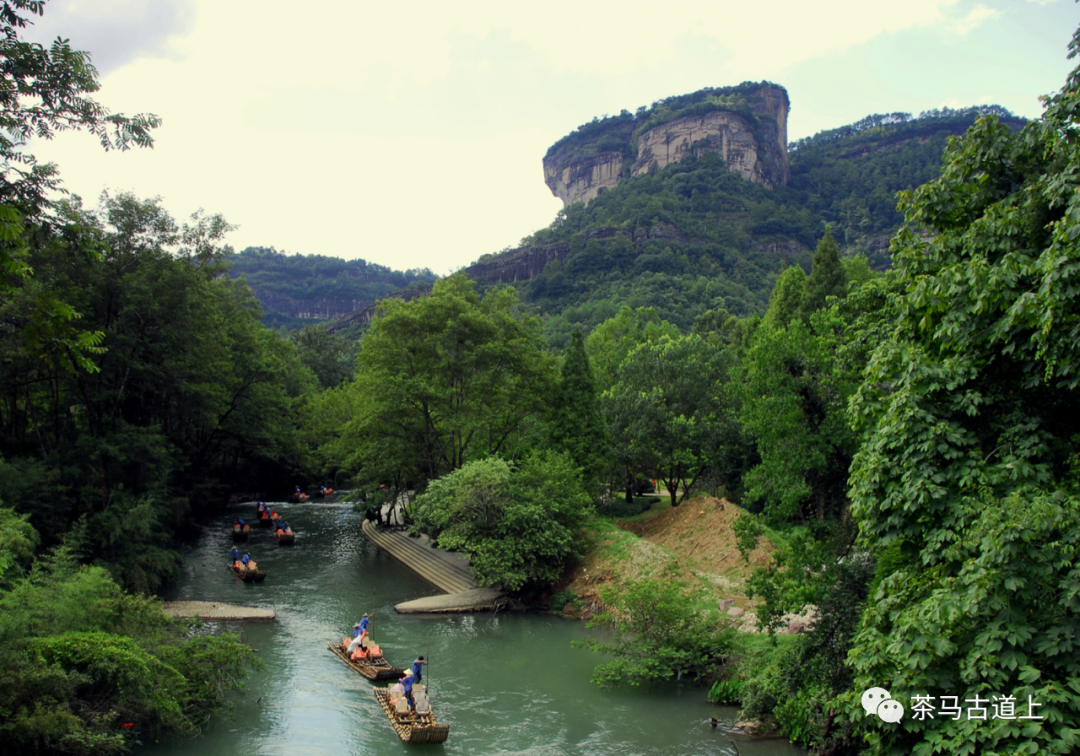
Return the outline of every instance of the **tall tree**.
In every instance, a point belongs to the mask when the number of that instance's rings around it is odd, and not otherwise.
[[[805,273],[799,265],[794,265],[783,270],[777,280],[770,297],[769,306],[762,321],[763,325],[773,328],[783,328],[794,319],[802,317],[805,311],[807,278]]]
[[[417,486],[461,467],[467,461],[497,454],[514,457],[532,424],[538,422],[549,405],[555,382],[554,360],[543,351],[539,320],[519,314],[514,289],[498,289],[481,298],[475,291],[475,284],[460,273],[436,283],[431,294],[411,301],[385,300],[367,335],[361,341],[355,380],[347,389],[355,394],[356,413],[343,431],[355,451],[348,464],[371,484],[419,474],[411,483]]]
[[[811,273],[806,282],[805,299],[803,303],[804,317],[825,306],[827,297],[832,296],[840,297],[844,295],[847,281],[845,271],[840,258],[839,250],[833,238],[831,230],[827,229],[823,238],[819,241],[813,256]]]
[[[629,355],[620,368],[618,381],[602,398],[611,433],[631,469],[637,467],[663,481],[669,492],[672,506],[677,505],[700,477],[722,455],[724,448],[735,444],[738,436],[735,417],[725,385],[734,361],[734,352],[714,348],[698,335],[674,338],[664,336],[654,343],[643,343]]]
[[[601,409],[593,371],[582,334],[578,328],[571,333],[571,342],[563,364],[560,381],[556,390],[550,430],[550,442],[555,449],[566,453],[584,471],[585,479],[590,486],[597,483],[604,471],[611,443]]]
[[[835,367],[844,323],[835,308],[814,314],[809,324],[795,318],[783,328],[760,328],[742,365],[740,419],[747,434],[755,441],[762,461],[746,475],[747,499],[761,502],[767,516],[776,524],[812,515],[821,518],[836,515],[845,507],[848,465],[855,450],[855,436],[848,427],[846,415],[847,400],[856,384]]]
[[[40,164],[26,148],[28,138],[51,139],[56,132],[76,129],[93,133],[105,150],[153,146],[150,131],[160,125],[160,119],[152,115],[123,116],[109,111],[87,96],[100,88],[88,52],[72,50],[67,41],[59,38],[48,48],[18,38],[33,16],[43,14],[46,0],[5,0],[0,7],[0,217],[0,299],[7,299],[7,293],[17,280],[29,278],[34,271],[27,258],[31,252],[29,240],[48,237],[61,222],[47,195],[60,187],[55,164]],[[57,345],[65,347],[69,359],[84,369],[95,369],[88,355],[97,353],[102,334],[74,328],[73,322],[79,313],[46,287],[40,287],[35,298],[23,301],[18,315],[25,323],[26,338],[36,346]]]

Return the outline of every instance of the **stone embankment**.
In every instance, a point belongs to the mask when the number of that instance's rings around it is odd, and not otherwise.
[[[505,603],[503,593],[494,589],[477,587],[471,575],[467,558],[462,555],[434,547],[426,536],[413,538],[398,530],[378,528],[373,522],[365,520],[361,530],[376,545],[403,563],[427,581],[449,595],[427,597],[398,604],[394,609],[400,613],[455,613],[493,610]]]

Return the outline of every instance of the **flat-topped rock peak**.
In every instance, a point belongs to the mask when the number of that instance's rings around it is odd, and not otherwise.
[[[627,111],[585,124],[550,148],[543,161],[545,181],[554,194],[568,204],[587,202],[626,178],[661,169],[688,156],[717,152],[731,170],[748,180],[771,189],[788,183],[789,171],[787,153],[787,121],[790,104],[785,88],[766,82],[748,82],[735,87],[704,89],[691,94],[667,98],[633,114]]]

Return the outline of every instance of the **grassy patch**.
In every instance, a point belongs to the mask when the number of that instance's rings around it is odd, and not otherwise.
[[[710,701],[717,703],[737,704],[742,703],[741,696],[747,685],[756,680],[762,680],[775,675],[782,659],[791,652],[800,637],[795,635],[776,635],[739,633],[735,638],[730,660],[726,666],[720,680],[713,685],[708,695]]]
[[[669,498],[662,496],[647,496],[638,498],[646,498],[652,500],[647,508],[636,515],[625,517],[619,517],[618,519],[627,522],[633,522],[652,518],[671,508]]]

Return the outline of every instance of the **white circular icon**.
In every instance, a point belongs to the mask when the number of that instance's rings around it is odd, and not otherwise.
[[[891,698],[890,693],[883,688],[877,687],[869,689],[862,694],[861,702],[862,706],[868,715],[872,715],[877,713],[878,707],[883,701]]]
[[[879,704],[876,713],[884,722],[894,723],[898,722],[903,718],[905,710],[903,706],[898,701],[890,699],[886,699]]]

